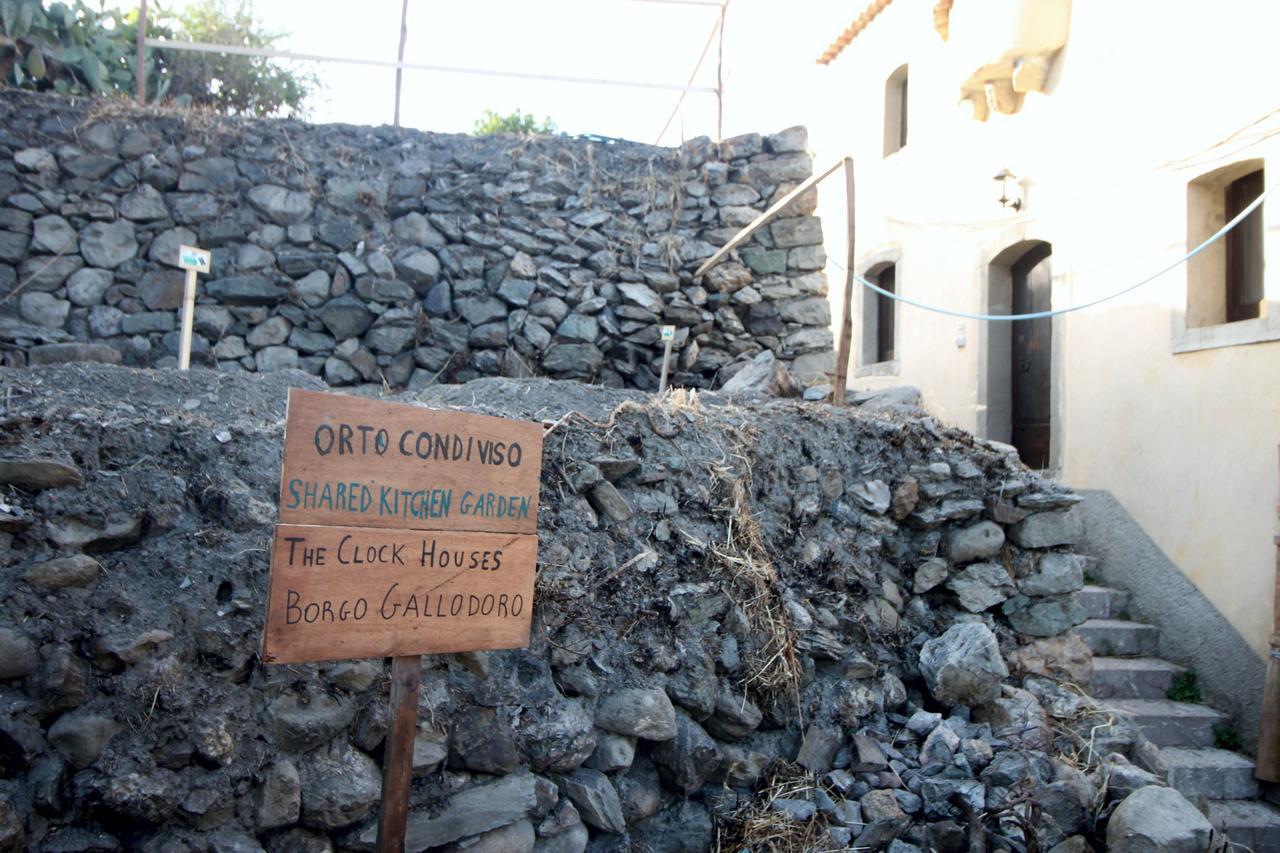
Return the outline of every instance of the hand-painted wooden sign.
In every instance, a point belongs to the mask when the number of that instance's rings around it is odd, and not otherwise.
[[[286,426],[280,500],[280,523],[397,528],[535,533],[541,464],[542,426],[535,423],[296,389],[290,392]]]
[[[543,429],[535,423],[295,389],[290,391],[285,430],[279,518],[272,549],[263,661],[279,663],[524,647],[528,644],[537,550],[536,526]]]

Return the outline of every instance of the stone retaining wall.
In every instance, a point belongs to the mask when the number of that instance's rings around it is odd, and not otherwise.
[[[7,364],[97,360],[140,366],[171,366],[177,352],[184,275],[174,267],[178,244],[198,244],[213,251],[213,273],[203,280],[196,314],[193,363],[226,371],[269,371],[296,366],[334,385],[373,383],[413,387],[490,375],[545,375],[652,389],[660,366],[659,324],[675,324],[676,383],[694,387],[716,387],[767,347],[803,378],[831,370],[832,346],[821,228],[811,191],[732,259],[695,281],[691,272],[740,228],[813,171],[803,127],[713,143],[701,137],[677,149],[566,137],[470,137],[391,128],[256,121],[106,108],[98,102],[7,92],[0,94],[0,341],[8,343]]]

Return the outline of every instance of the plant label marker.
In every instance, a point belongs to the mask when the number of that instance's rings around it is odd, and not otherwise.
[[[278,522],[275,528],[261,659],[266,663],[392,657],[389,725],[376,849],[385,853],[402,851],[405,845],[422,654],[525,647],[529,643],[538,540],[536,533],[543,436],[541,424],[291,388],[286,418]]]
[[[186,271],[179,359],[179,370],[189,369],[193,324],[193,317],[197,277],[198,273],[209,273],[211,269],[211,255],[209,251],[186,245],[180,245],[179,249],[178,266]]]
[[[660,338],[664,343],[664,351],[659,390],[659,394],[665,393],[667,386],[670,362],[672,351],[675,332],[675,325],[662,325]]]

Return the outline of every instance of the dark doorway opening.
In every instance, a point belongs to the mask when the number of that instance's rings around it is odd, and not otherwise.
[[[1012,322],[1010,349],[1011,443],[1016,447],[1023,462],[1033,469],[1050,468],[1052,389],[1052,318],[1038,318]],[[1051,246],[1047,243],[1038,243],[1023,254],[1011,267],[1011,313],[1017,315],[1051,310]]]

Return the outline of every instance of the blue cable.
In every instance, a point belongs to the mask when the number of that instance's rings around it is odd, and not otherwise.
[[[1193,258],[1221,238],[1262,204],[1268,195],[1279,185],[1279,181],[1269,187],[1238,214],[1215,233],[1183,257],[1132,285],[1107,296],[1088,302],[1060,309],[1020,314],[997,315],[973,313],[934,306],[884,289],[858,275],[853,275],[854,280],[863,286],[883,296],[924,310],[960,318],[984,321],[1017,321],[1047,318],[1089,308],[1126,294],[1152,281]],[[848,273],[847,269],[833,259],[828,259],[831,263]]]

